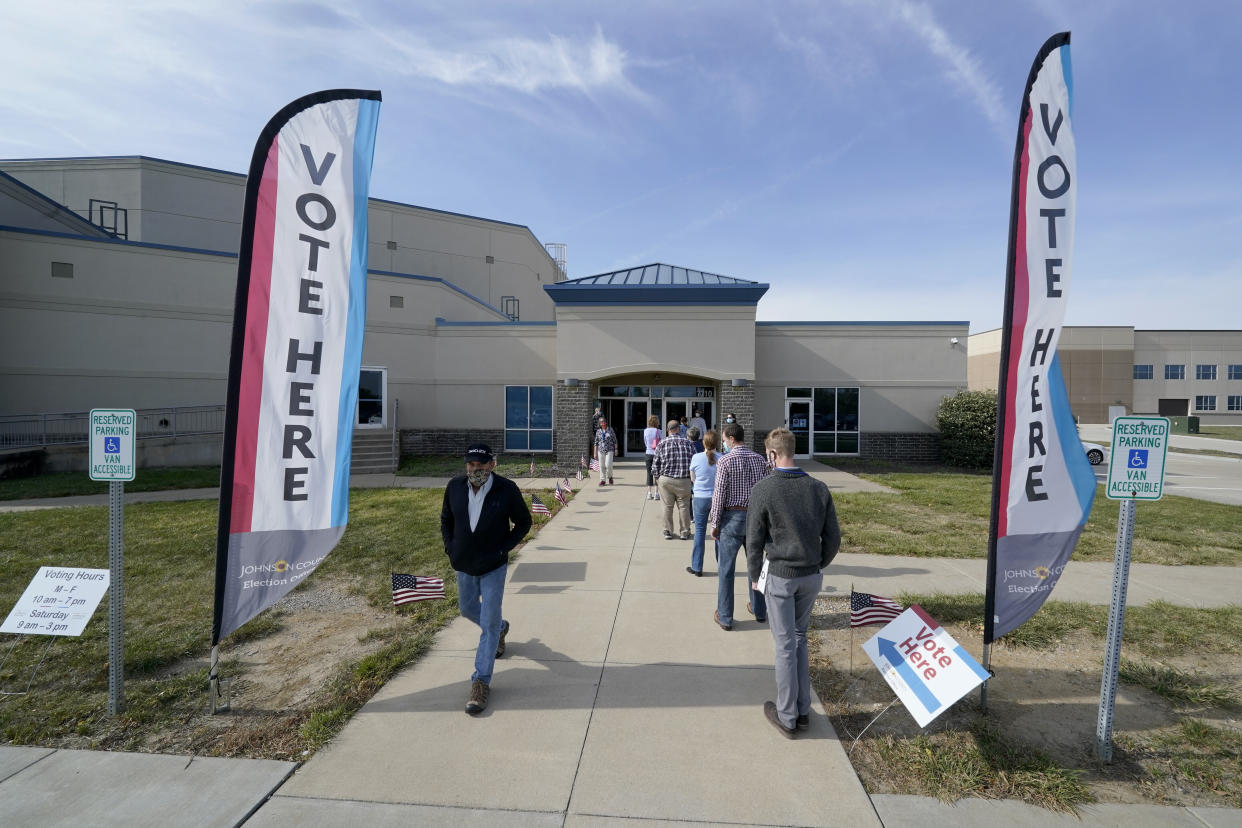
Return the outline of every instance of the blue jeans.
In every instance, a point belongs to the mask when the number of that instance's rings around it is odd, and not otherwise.
[[[769,574],[766,585],[771,612],[769,619],[774,642],[777,691],[776,707],[781,724],[788,728],[794,727],[797,716],[809,714],[811,707],[808,645],[807,637],[810,618],[815,601],[822,587],[822,572],[811,575],[788,579]]]
[[[459,614],[482,628],[475,660],[475,668],[472,681],[478,680],[490,685],[500,633],[503,623],[501,612],[504,586],[506,580],[507,564],[483,575],[475,576],[457,571]]]
[[[706,526],[710,511],[712,500],[710,496],[701,497],[695,496],[692,500],[694,532],[691,567],[695,572],[701,572],[703,568],[706,536]]]
[[[720,535],[717,545],[718,571],[718,614],[720,623],[727,626],[733,624],[734,610],[734,584],[737,553],[745,544],[747,517],[747,511],[725,511],[721,512],[719,529]],[[764,595],[751,588],[747,577],[750,600],[755,617],[761,620],[766,618],[766,605]]]

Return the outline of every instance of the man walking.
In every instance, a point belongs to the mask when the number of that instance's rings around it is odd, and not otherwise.
[[[811,612],[822,585],[822,570],[833,560],[840,546],[841,535],[829,487],[800,470],[794,462],[795,436],[786,428],[777,428],[768,434],[764,444],[775,469],[770,476],[756,484],[751,491],[746,549],[748,574],[752,584],[758,582],[766,563],[767,572],[765,589],[769,622],[774,642],[777,700],[764,702],[765,717],[787,738],[793,738],[797,730],[809,729],[810,683],[807,635]]]
[[[608,485],[613,485],[613,464],[617,447],[617,437],[614,430],[609,426],[606,418],[602,417],[599,419],[591,455],[598,460],[600,477],[599,486],[605,486],[605,479]]]
[[[689,466],[694,453],[694,447],[680,432],[680,422],[671,419],[668,423],[668,436],[657,445],[652,466],[653,473],[657,479],[660,496],[664,504],[664,539],[669,540],[674,539],[673,526],[673,508],[677,506],[681,538],[685,540],[691,537],[690,497],[691,493],[691,483],[689,477]]]
[[[493,472],[496,463],[489,446],[475,442],[466,453],[465,474],[453,478],[446,486],[441,515],[441,529],[445,550],[456,573],[460,614],[480,627],[481,633],[476,655],[470,695],[465,711],[476,716],[486,708],[495,659],[503,655],[510,623],[502,619],[502,602],[509,552],[525,537],[533,521],[516,483]]]
[[[712,528],[712,538],[717,540],[718,598],[714,620],[725,631],[732,630],[734,610],[734,585],[736,558],[739,548],[746,543],[747,512],[752,487],[767,475],[767,464],[763,457],[743,445],[745,429],[737,422],[729,422],[723,430],[726,452],[717,463],[717,474],[708,521]],[[763,594],[751,588],[747,607],[760,624],[766,621],[766,607]]]

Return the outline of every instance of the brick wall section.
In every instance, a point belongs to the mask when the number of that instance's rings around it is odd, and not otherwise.
[[[554,452],[558,466],[575,468],[591,442],[591,417],[593,413],[594,385],[584,381],[577,386],[566,386],[563,380],[558,380],[554,387]]]
[[[463,456],[469,445],[476,442],[484,442],[492,448],[493,452],[498,454],[502,452],[504,443],[502,429],[407,429],[400,432],[400,452],[402,456],[449,455]]]
[[[937,462],[941,461],[940,438],[939,433],[871,433],[863,432],[861,436],[860,456],[864,458],[876,458],[902,461]]]
[[[746,440],[751,447],[762,453],[762,442],[755,443],[756,433],[754,419],[754,385],[733,387],[730,380],[724,380],[719,384],[718,401],[719,409],[718,422],[723,430],[726,413],[734,413],[745,431]]]

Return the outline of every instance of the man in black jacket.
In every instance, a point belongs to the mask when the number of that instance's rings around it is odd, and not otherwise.
[[[495,658],[503,655],[510,622],[502,619],[502,603],[509,553],[524,537],[531,527],[532,519],[521,492],[513,481],[493,473],[496,462],[487,444],[477,443],[470,446],[465,456],[466,473],[453,478],[446,487],[441,514],[441,529],[445,550],[456,573],[460,614],[481,627],[469,700],[465,709],[468,714],[476,715],[486,709]]]

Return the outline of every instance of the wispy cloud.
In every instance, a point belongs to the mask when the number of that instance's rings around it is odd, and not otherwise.
[[[927,5],[909,0],[893,0],[888,7],[893,16],[917,36],[926,49],[944,65],[947,77],[962,95],[972,101],[981,114],[997,129],[1004,130],[1009,126],[1009,113],[1004,106],[999,87],[976,57],[963,45],[955,41],[940,23]]]

